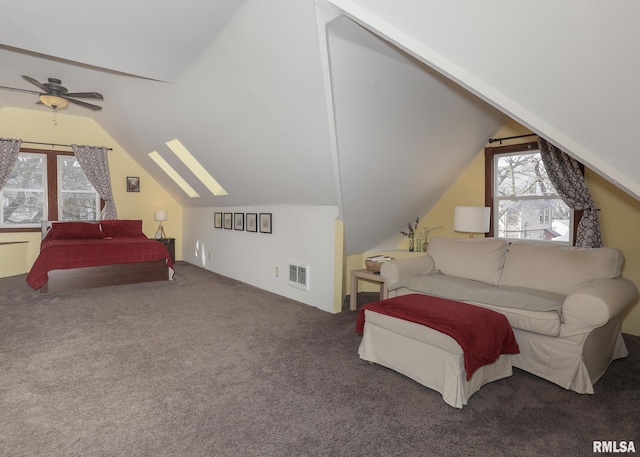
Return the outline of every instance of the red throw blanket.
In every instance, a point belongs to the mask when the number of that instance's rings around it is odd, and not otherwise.
[[[38,289],[48,281],[48,272],[57,269],[67,269],[85,267],[161,260],[166,259],[168,267],[173,267],[170,257],[164,245],[160,242],[142,237],[131,237],[129,238],[79,239],[69,240],[44,240],[41,245],[41,251],[27,277],[27,283],[34,289]]]
[[[519,353],[519,348],[512,330],[505,316],[497,312],[481,307],[432,296],[420,294],[410,294],[366,304],[360,309],[356,327],[357,334],[362,334],[364,330],[365,318],[365,310],[371,311],[427,326],[452,337],[463,348],[466,374],[467,381],[479,367],[495,362],[501,354],[514,354]]]

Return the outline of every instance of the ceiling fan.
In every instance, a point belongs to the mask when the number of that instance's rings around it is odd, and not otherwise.
[[[96,111],[101,110],[103,107],[75,99],[79,98],[99,100],[103,100],[103,96],[99,93],[95,92],[81,92],[69,93],[66,87],[61,85],[61,80],[54,78],[48,78],[48,82],[42,83],[31,77],[22,75],[22,78],[38,87],[41,91],[36,91],[32,90],[0,86],[1,89],[37,94],[39,95],[39,100],[36,104],[44,104],[50,107],[54,110],[65,108],[70,102],[77,105]]]

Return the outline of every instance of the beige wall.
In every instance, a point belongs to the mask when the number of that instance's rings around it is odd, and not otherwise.
[[[597,207],[601,209],[599,214],[604,245],[621,249],[625,255],[625,263],[622,275],[640,286],[640,239],[638,235],[638,227],[640,227],[640,202],[593,172],[587,169],[586,180]],[[420,234],[423,227],[433,227],[442,225],[443,229],[433,232],[434,235],[441,236],[464,238],[469,235],[453,232],[453,217],[454,207],[459,205],[484,206],[484,150],[480,152],[428,214],[422,217],[418,231]],[[634,335],[640,336],[640,305],[636,304],[623,322],[622,331]],[[527,129],[510,119],[494,137],[506,137],[532,133]],[[370,254],[371,253],[352,255],[347,258],[347,272],[354,268],[364,268],[364,258]],[[529,141],[534,141],[535,137],[504,141],[503,145],[513,144]],[[359,291],[372,291],[377,289],[371,285],[364,284]],[[399,247],[408,254],[405,240]],[[349,278],[346,278],[347,290],[349,290]],[[492,146],[500,145],[496,142]]]
[[[631,280],[640,288],[640,241],[637,230],[640,226],[640,202],[593,172],[586,170],[586,181],[594,200],[596,207],[600,209],[599,216],[604,245],[621,249],[625,256],[625,262],[623,266],[623,276]],[[640,305],[637,303],[623,322],[622,332],[640,336]]]
[[[182,207],[147,173],[93,120],[85,117],[57,114],[57,126],[53,121],[52,111],[43,110],[28,110],[13,108],[2,108],[0,112],[0,137],[20,139],[24,141],[47,142],[62,144],[84,144],[114,148],[108,153],[113,192],[119,219],[142,219],[144,233],[149,236],[154,236],[158,224],[154,219],[154,209],[167,209],[169,218],[164,224],[166,236],[176,238],[176,257],[181,260]],[[0,243],[11,241],[27,241],[26,245],[19,247],[0,244],[0,254],[3,260],[0,264],[0,277],[10,276],[25,273],[30,269],[39,252],[40,233],[0,233]],[[139,176],[141,180],[141,191],[137,193],[126,192],[126,176]],[[26,144],[23,146],[44,149],[53,149],[46,146],[35,146]],[[70,150],[66,147],[57,149]]]

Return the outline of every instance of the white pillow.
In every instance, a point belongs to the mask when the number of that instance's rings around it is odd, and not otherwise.
[[[596,279],[615,278],[620,276],[624,257],[621,251],[612,247],[593,249],[579,248],[548,243],[532,243],[524,241],[512,243],[509,247],[500,285],[524,287],[553,292],[566,295]]]
[[[434,260],[435,269],[447,275],[484,282],[493,285],[498,285],[504,265],[508,243],[505,239],[494,238],[460,239],[441,237],[434,237],[428,244],[427,254]]]

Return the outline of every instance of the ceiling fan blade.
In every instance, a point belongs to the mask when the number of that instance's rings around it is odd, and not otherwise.
[[[35,79],[28,76],[22,75],[22,78],[27,81],[35,85],[40,88],[42,92],[49,93],[50,91],[47,87]]]
[[[91,99],[104,100],[103,96],[99,93],[95,92],[77,92],[73,93],[66,93],[65,96],[67,97],[82,98]]]
[[[41,92],[29,90],[27,89],[22,89],[4,86],[0,86],[0,89],[8,90],[12,91],[29,93],[38,94],[42,93]]]
[[[61,97],[67,100],[71,103],[73,103],[83,107],[88,108],[95,111],[98,111],[102,109],[102,107],[78,100],[76,100],[72,98],[69,98],[66,96]]]

